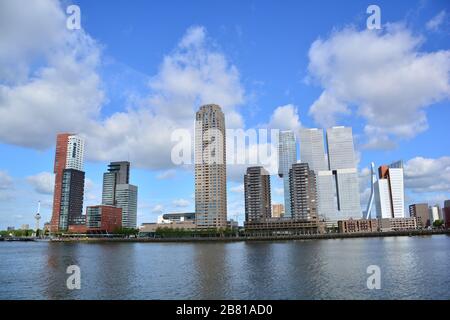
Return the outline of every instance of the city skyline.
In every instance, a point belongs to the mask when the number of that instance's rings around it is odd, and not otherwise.
[[[218,21],[209,20],[210,3],[200,10],[198,21],[172,13],[167,5],[138,3],[135,7],[124,7],[120,2],[110,3],[110,13],[117,21],[112,29],[104,29],[100,22],[105,15],[100,4],[87,1],[78,1],[82,14],[82,31],[65,30],[65,11],[62,2],[28,3],[37,20],[22,19],[20,4],[12,4],[0,12],[17,18],[12,27],[30,34],[43,18],[50,23],[42,34],[53,41],[35,41],[32,48],[21,42],[2,39],[6,49],[13,45],[17,53],[14,58],[24,69],[11,71],[13,64],[2,65],[0,115],[0,226],[33,224],[37,201],[42,200],[41,223],[50,221],[54,182],[53,167],[56,134],[60,132],[77,132],[86,139],[84,207],[102,203],[102,176],[109,161],[127,160],[133,164],[133,183],[139,186],[138,223],[156,220],[162,212],[195,211],[193,168],[175,167],[170,161],[170,133],[176,128],[194,129],[193,116],[202,103],[216,103],[222,106],[229,128],[272,128],[297,131],[301,128],[327,128],[340,125],[353,128],[361,210],[365,211],[370,193],[370,162],[375,162],[377,166],[399,160],[404,161],[405,207],[413,203],[442,204],[449,197],[450,185],[449,141],[445,139],[449,114],[449,65],[448,16],[438,24],[429,24],[442,12],[447,12],[445,3],[438,1],[425,3],[402,1],[393,4],[383,0],[378,4],[382,11],[382,31],[366,30],[366,6],[353,3],[342,7],[328,2],[336,14],[324,13],[321,5],[315,4],[305,9],[305,4],[289,3],[282,9],[270,4],[243,4],[240,8],[241,16],[218,4],[223,13]],[[243,176],[246,168],[227,167],[228,217],[244,220]],[[272,203],[283,203],[283,180],[272,178]],[[269,28],[263,21],[271,11],[290,18],[277,20],[280,29]],[[346,53],[336,50],[353,40],[363,49],[369,41],[374,51],[351,50]],[[169,20],[175,22],[162,39],[154,26]],[[402,72],[414,65],[431,77],[423,79],[421,71],[412,79]],[[385,45],[393,49],[378,59],[374,52]],[[392,92],[384,87],[380,77],[388,83],[393,79],[410,79],[393,82]],[[78,60],[70,54],[75,47],[83,54]],[[40,46],[45,43],[52,46],[52,52],[42,51]],[[356,81],[361,78],[372,79],[367,87]],[[420,17],[406,14],[411,10],[421,11]],[[60,61],[54,52],[62,53],[68,59]],[[147,12],[153,19],[144,18],[136,12]],[[335,90],[334,83],[342,83],[340,94]],[[48,99],[39,99],[32,92],[39,92]],[[334,57],[340,64],[335,67],[329,63]],[[392,70],[385,64],[387,60],[394,62]],[[266,31],[263,39],[255,29]],[[281,54],[276,48],[286,48]],[[349,69],[348,60],[355,63]],[[76,76],[70,70],[79,70]]]

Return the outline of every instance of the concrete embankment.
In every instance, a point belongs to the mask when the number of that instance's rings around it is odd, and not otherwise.
[[[248,241],[274,241],[297,240],[335,239],[359,238],[382,237],[409,236],[428,236],[442,234],[446,234],[450,235],[450,230],[411,230],[407,231],[372,232],[368,233],[347,233],[343,234],[339,233],[333,233],[310,235],[297,235],[275,236],[257,236],[223,237],[191,237],[169,238],[67,238],[52,239],[53,242],[90,242],[94,243],[103,242],[154,242],[158,243],[163,242],[225,242]]]

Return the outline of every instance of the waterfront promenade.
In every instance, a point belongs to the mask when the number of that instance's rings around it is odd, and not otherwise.
[[[217,237],[176,237],[156,238],[148,237],[126,238],[105,238],[71,237],[55,238],[50,241],[57,242],[158,242],[206,242],[210,241],[215,242],[229,242],[252,241],[267,241],[290,240],[307,240],[330,239],[360,238],[383,237],[410,236],[428,236],[442,234],[446,234],[450,235],[450,229],[443,230],[419,230],[399,231],[377,232],[355,233],[332,233],[308,235],[288,235],[266,236],[239,236]]]

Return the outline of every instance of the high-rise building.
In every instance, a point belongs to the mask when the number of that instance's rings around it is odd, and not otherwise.
[[[268,218],[271,218],[271,203],[270,180],[270,176],[267,170],[259,166],[257,167],[248,167],[247,172],[244,176],[245,198],[245,221],[255,221]]]
[[[58,230],[63,231],[67,231],[70,224],[78,224],[78,222],[83,220],[82,216],[83,208],[85,172],[73,169],[65,169],[63,172],[61,195],[60,209]]]
[[[413,204],[409,206],[409,209],[410,217],[413,217],[417,219],[417,224],[422,228],[428,227],[430,225],[429,212],[429,208],[427,203],[422,203],[418,204]]]
[[[283,204],[273,204],[272,207],[272,217],[275,218],[279,218],[284,217],[284,212],[285,212]]]
[[[446,200],[444,203],[443,213],[445,225],[445,228],[449,229],[450,227],[450,200]]]
[[[129,184],[130,168],[130,163],[127,161],[121,161],[119,162],[111,162],[108,166],[108,172],[105,172],[103,176],[103,185],[102,200],[102,204],[107,205],[116,205],[116,195],[115,197],[116,189],[117,184]]]
[[[314,172],[309,169],[308,163],[297,163],[292,165],[289,173],[290,189],[291,213],[293,219],[310,220],[317,217],[316,186],[316,181]]]
[[[130,163],[127,161],[120,161],[118,162],[111,162],[108,166],[108,171],[104,173],[103,178],[102,204],[106,206],[115,206],[122,209],[122,221],[121,225],[125,228],[137,228],[137,196],[138,190],[137,186],[129,184],[130,178]]]
[[[437,205],[431,206],[429,208],[429,213],[430,221],[430,225],[433,225],[433,223],[439,220],[440,220],[440,206],[436,204]]]
[[[404,199],[404,189],[403,166],[402,160],[387,166],[385,165],[379,167],[379,178],[375,185],[376,195],[377,218],[405,218]]]
[[[324,144],[323,130],[316,128],[304,128],[299,130],[300,144],[300,159],[302,163],[307,163],[310,169],[317,173],[320,171],[325,171],[329,170],[325,153]]]
[[[74,134],[68,133],[57,134],[54,170],[55,178],[53,206],[51,222],[51,232],[66,231],[71,220],[77,220],[82,215],[84,186],[83,160],[84,156],[84,140],[80,137]]]
[[[289,178],[289,171],[293,164],[297,163],[297,147],[294,132],[292,131],[282,131],[279,133],[278,156],[279,163],[278,170],[279,177],[283,178],[284,193],[284,197],[285,217],[291,217],[291,203],[290,199]]]
[[[137,228],[137,208],[138,190],[137,186],[129,184],[116,184],[115,200],[116,202],[115,206],[122,209],[122,228]]]
[[[86,209],[86,224],[87,228],[91,231],[98,231],[107,232],[111,233],[122,227],[122,219],[121,215],[122,209],[114,206],[99,205],[97,206],[88,206]]]
[[[195,197],[196,223],[198,228],[227,228],[226,162],[225,118],[220,106],[211,104],[201,106],[199,110],[196,114],[195,135]]]
[[[302,163],[308,163],[310,170],[313,170],[316,176],[317,200],[317,209],[318,215],[324,218],[333,216],[337,209],[334,187],[333,172],[329,170],[327,157],[325,153],[323,130],[316,128],[304,128],[299,130],[300,144],[300,158]]]
[[[320,213],[325,215],[328,220],[340,220],[352,218],[361,218],[362,216],[360,201],[358,174],[356,168],[352,130],[350,127],[332,127],[327,130],[327,144],[329,169],[334,180],[332,184],[333,190],[333,195],[329,194],[324,196],[329,200],[332,196],[336,199],[332,209],[336,208],[335,212],[328,212]],[[330,188],[329,181],[325,187]],[[329,178],[330,173],[326,174]]]

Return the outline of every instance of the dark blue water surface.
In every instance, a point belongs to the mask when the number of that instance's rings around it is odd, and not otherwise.
[[[450,299],[450,236],[441,235],[422,237],[396,237],[353,239],[273,242],[199,243],[97,243],[0,242],[0,299]],[[81,290],[69,290],[65,284],[69,275],[65,272],[69,265],[79,265],[81,272]],[[381,271],[381,289],[367,289],[367,267],[371,265],[378,265]]]

